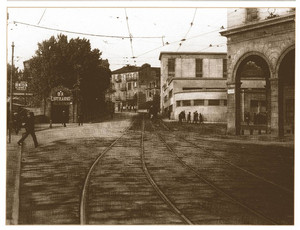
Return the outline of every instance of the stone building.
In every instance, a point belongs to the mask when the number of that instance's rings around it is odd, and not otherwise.
[[[228,57],[228,63],[227,94],[228,104],[227,129],[228,133],[239,135],[245,126],[264,126],[268,133],[281,136],[294,132],[294,106],[295,72],[295,9],[287,8],[230,8],[228,11],[228,29],[220,34],[227,37]]]
[[[152,67],[149,64],[145,64],[140,67],[134,66],[126,66],[112,72],[110,96],[109,100],[113,102],[115,106],[115,111],[128,111],[140,109],[148,109],[148,102],[152,102],[156,96],[160,96],[160,68]]]
[[[161,108],[163,114],[170,116],[171,119],[178,119],[179,112],[184,111],[187,115],[190,111],[192,115],[196,111],[203,115],[204,121],[209,122],[226,122],[227,104],[226,84],[227,76],[227,58],[226,53],[211,53],[189,52],[161,52],[159,58],[161,62]]]

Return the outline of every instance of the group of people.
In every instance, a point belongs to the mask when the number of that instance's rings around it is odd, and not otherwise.
[[[192,120],[192,116],[191,112],[188,112],[187,116],[186,117],[185,111],[181,111],[183,112],[180,112],[179,117],[179,123],[183,123],[181,122],[186,121],[188,123],[196,123],[197,125],[198,121],[201,125],[203,122],[203,116],[200,112],[199,114],[196,110],[193,114],[193,122]]]

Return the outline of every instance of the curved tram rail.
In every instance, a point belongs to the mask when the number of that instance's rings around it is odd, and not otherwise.
[[[141,159],[142,167],[143,171],[152,187],[167,206],[185,223],[191,225],[193,224],[169,199],[158,186],[150,174],[145,162],[144,149],[144,134],[145,128],[144,117],[143,115],[141,134]],[[90,167],[85,179],[84,184],[82,191],[80,205],[80,224],[83,225],[87,224],[86,211],[86,202],[87,196],[88,186],[90,179],[90,177],[95,167],[98,163],[108,151],[112,149],[112,148],[126,133],[133,125],[134,121],[133,121],[129,127],[123,131],[122,135],[121,135],[114,141],[103,151],[102,151],[93,163],[91,167]]]
[[[118,141],[118,140],[122,138],[125,134],[133,125],[135,121],[135,120],[131,122],[131,123],[122,133],[119,137],[112,142],[105,150],[100,153],[93,163],[88,172],[85,179],[84,184],[82,191],[80,205],[80,224],[83,225],[87,224],[86,221],[86,201],[87,189],[90,178],[90,176],[94,168],[97,164],[103,157]]]
[[[141,146],[141,157],[143,168],[143,170],[149,181],[158,194],[168,205],[186,224],[192,225],[193,223],[176,207],[168,198],[162,191],[158,186],[151,176],[148,170],[145,162],[144,151],[144,137],[145,125],[144,116],[143,118],[142,127]]]
[[[169,152],[173,154],[180,163],[185,167],[190,170],[201,180],[207,184],[215,190],[232,201],[233,202],[257,216],[267,221],[272,224],[277,225],[279,224],[272,219],[244,204],[238,200],[233,197],[222,189],[216,186],[216,185],[205,178],[194,168],[184,162],[175,152],[172,148],[161,135],[161,134],[157,132],[152,122],[151,123],[152,129],[159,138],[165,145],[169,151]]]

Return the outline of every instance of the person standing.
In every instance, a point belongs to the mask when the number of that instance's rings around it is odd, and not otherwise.
[[[194,118],[193,123],[196,123],[197,125],[198,121],[198,113],[196,110],[194,113]]]
[[[81,126],[84,124],[83,123],[83,117],[82,113],[79,113],[78,116],[78,126],[82,125]]]
[[[21,146],[23,142],[27,137],[30,134],[32,136],[34,143],[35,147],[39,146],[38,145],[37,139],[35,134],[34,125],[34,114],[33,112],[29,112],[27,115],[27,117],[26,121],[24,125],[26,131],[22,136],[22,138],[16,143]]]
[[[203,117],[201,113],[199,113],[199,123],[202,124],[203,122]]]
[[[187,116],[187,123],[191,123],[191,112],[189,112]]]
[[[63,110],[62,113],[62,124],[65,128],[66,127],[67,115],[65,110]]]

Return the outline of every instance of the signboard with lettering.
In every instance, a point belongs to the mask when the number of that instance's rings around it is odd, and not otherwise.
[[[56,105],[58,104],[65,105],[69,105],[71,104],[73,99],[71,90],[70,90],[67,88],[60,86],[53,89],[52,90],[50,97],[51,102]]]
[[[235,89],[228,89],[227,92],[229,94],[234,94],[235,93]]]
[[[16,82],[15,84],[15,88],[16,90],[25,91],[27,88],[27,82],[25,81],[19,81],[21,82]]]

